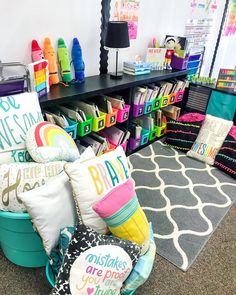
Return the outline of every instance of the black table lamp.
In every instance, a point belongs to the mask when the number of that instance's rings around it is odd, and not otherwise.
[[[124,48],[126,48],[130,46],[128,30],[128,23],[124,21],[111,21],[109,22],[108,23],[107,32],[105,42],[105,47],[109,48],[113,48],[116,49],[116,69],[115,73],[113,73],[109,76],[113,79],[121,79],[122,77],[122,73],[118,71],[118,53],[119,49]]]

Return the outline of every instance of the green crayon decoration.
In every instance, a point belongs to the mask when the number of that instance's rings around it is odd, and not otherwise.
[[[71,82],[72,78],[70,66],[69,54],[68,49],[63,39],[59,37],[58,42],[58,47],[57,51],[58,59],[60,70],[61,75],[62,79],[63,82],[67,83]]]

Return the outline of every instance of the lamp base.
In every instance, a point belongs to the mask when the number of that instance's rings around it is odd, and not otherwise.
[[[123,73],[122,72],[119,72],[115,73],[111,73],[110,76],[111,79],[122,79],[123,75]]]

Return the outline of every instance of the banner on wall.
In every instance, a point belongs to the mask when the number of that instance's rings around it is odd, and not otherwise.
[[[139,17],[140,4],[140,0],[116,0],[114,6],[114,11],[113,20],[122,21],[126,21],[128,22],[129,30],[129,38],[131,39],[135,39],[137,38],[137,34]]]
[[[5,163],[26,161],[27,153],[25,149],[25,142],[26,134],[29,128],[33,125],[44,120],[41,111],[38,99],[37,92],[31,93],[24,93],[10,96],[0,97],[0,164]]]
[[[236,32],[236,0],[231,0],[229,4],[228,11],[226,19],[225,24],[223,35],[224,36],[230,36],[235,34]]]

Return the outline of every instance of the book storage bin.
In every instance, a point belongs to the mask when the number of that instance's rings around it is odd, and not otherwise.
[[[178,93],[177,91],[175,98],[175,102],[179,102],[183,100],[184,92],[185,91],[179,91]]]
[[[134,117],[138,117],[142,115],[143,115],[144,111],[144,106],[145,106],[144,104],[136,105],[134,103],[133,108],[133,115]]]
[[[130,138],[129,144],[129,148],[132,150],[135,150],[136,149],[140,146],[140,142],[141,138]]]
[[[116,110],[118,111],[117,114],[117,122],[121,123],[126,121],[127,119],[128,121],[130,109],[130,105],[126,104],[125,105],[125,106],[123,110]]]
[[[167,106],[169,103],[169,95],[165,95],[167,96],[162,96],[161,100],[160,105],[161,108]]]
[[[150,131],[147,129],[142,128],[141,136],[140,140],[140,144],[141,146],[147,143],[149,139],[149,135]]]
[[[153,107],[153,103],[151,100],[150,102],[146,102],[144,106],[144,114],[147,114],[151,112]]]
[[[151,141],[155,139],[156,137],[157,130],[157,126],[154,126],[154,129],[150,131],[149,136],[149,141]]]
[[[112,110],[114,111],[110,114],[108,113],[106,113],[105,127],[109,127],[115,125],[117,120],[117,114],[118,110],[113,108]]]
[[[152,110],[158,110],[160,107],[161,102],[162,98],[163,97],[158,97],[153,100],[153,105]]]
[[[76,139],[77,131],[77,129],[78,123],[67,117],[66,116],[67,123],[68,121],[69,126],[64,128],[65,131],[74,139]]]
[[[29,267],[41,267],[46,265],[47,257],[45,252],[43,246],[42,242],[39,236],[34,230],[31,221],[31,219],[28,213],[17,213],[4,211],[0,211],[0,241],[1,247],[5,256],[13,263],[20,266]]]
[[[92,129],[92,131],[96,132],[105,128],[106,114],[107,113],[100,112],[100,116],[98,117],[93,118]]]
[[[191,69],[197,67],[199,67],[201,60],[198,60],[194,61],[188,62],[187,69]]]
[[[166,124],[161,125],[163,126],[157,126],[156,136],[159,137],[163,136],[165,134],[166,128]]]
[[[91,116],[86,115],[86,118],[87,120],[83,122],[78,122],[77,131],[77,135],[80,136],[84,136],[90,133],[91,133],[92,129],[93,119]]]

